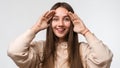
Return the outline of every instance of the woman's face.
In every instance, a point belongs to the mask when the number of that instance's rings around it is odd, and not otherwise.
[[[69,10],[64,9],[66,8],[60,7],[58,8],[57,8],[55,12],[56,12],[54,16],[53,15],[52,24],[52,28],[54,33],[59,39],[63,40],[64,38],[67,34],[69,30],[70,26],[71,23],[69,22],[71,22],[69,16],[67,15],[68,11]]]
[[[67,34],[69,30],[70,26],[70,19],[68,15],[67,16],[68,10],[64,9],[66,8],[60,7],[56,9],[55,14],[53,17],[52,22],[52,28],[54,33],[60,40],[64,40],[64,38]]]

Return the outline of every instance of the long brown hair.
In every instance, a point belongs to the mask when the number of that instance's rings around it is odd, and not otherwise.
[[[69,30],[69,31],[65,38],[66,42],[67,40],[68,46],[68,61],[70,68],[83,68],[82,62],[81,61],[79,49],[78,37],[77,32],[76,34],[73,30],[73,26],[74,27],[72,23]],[[45,68],[54,68],[54,63],[56,56],[55,57],[56,49],[56,45],[55,45],[58,40],[58,39],[54,34],[50,23],[50,27],[47,28],[46,40],[46,44],[44,48],[43,58],[42,67]],[[59,2],[54,5],[53,6],[51,9],[51,10],[55,10],[60,7],[62,7],[73,13],[74,13],[74,11],[71,6],[67,3],[63,2]],[[48,21],[51,22],[51,21],[52,20]]]

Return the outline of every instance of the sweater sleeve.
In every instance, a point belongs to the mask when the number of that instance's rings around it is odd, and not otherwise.
[[[93,34],[92,34],[88,36],[86,36],[86,39],[88,43],[81,44],[83,45],[81,47],[82,51],[81,49],[82,53],[82,57],[84,57],[82,59],[84,64],[83,64],[85,68],[110,68],[110,66],[112,59],[113,55],[109,48],[101,41]]]
[[[14,40],[10,45],[8,49],[8,53],[7,51],[9,58],[10,56],[13,60],[18,66],[18,67],[23,68],[37,68],[37,66],[34,66],[39,62],[35,61],[38,60],[37,54],[36,53],[34,47],[33,48],[34,43],[31,43],[34,37],[35,37],[35,33],[31,30],[27,30],[27,31]]]

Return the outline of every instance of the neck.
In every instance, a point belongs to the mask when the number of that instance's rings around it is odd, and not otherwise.
[[[62,38],[58,40],[58,43],[66,42],[66,40]]]

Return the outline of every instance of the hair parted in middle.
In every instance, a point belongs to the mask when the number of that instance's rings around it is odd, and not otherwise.
[[[67,41],[68,46],[67,50],[68,48],[68,63],[70,68],[83,68],[83,67],[80,55],[80,49],[79,51],[80,47],[78,41],[78,34],[73,31],[73,27],[74,27],[72,23],[72,20],[71,23],[69,31],[65,37],[65,41]],[[44,43],[46,43],[44,47],[43,57],[42,64],[42,68],[54,68],[54,62],[56,58],[55,52],[56,54],[56,49],[57,45],[56,44],[58,41],[58,37],[56,36],[55,35],[52,29],[51,24],[52,19],[49,21],[47,22],[50,22],[50,27],[47,28],[46,38],[46,42]],[[63,2],[57,2],[55,5],[54,4],[50,10],[55,10],[60,7],[62,7],[66,9],[70,12],[74,13],[74,11],[71,6],[67,3]]]

